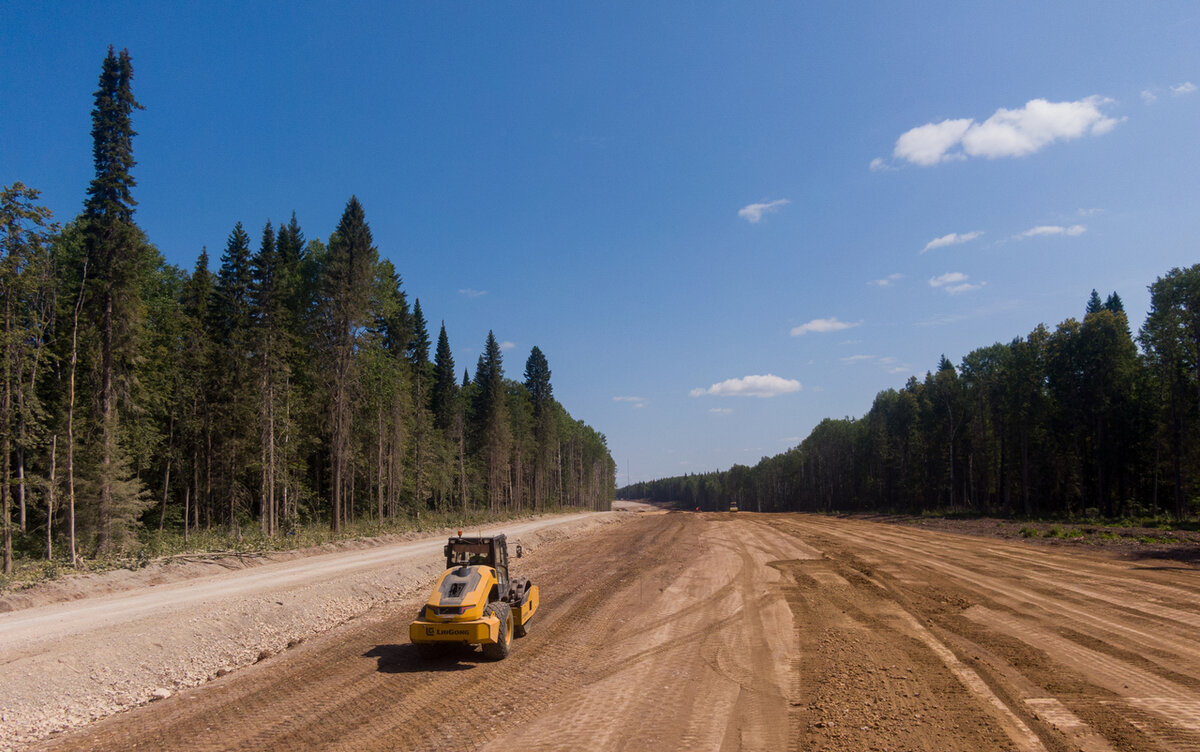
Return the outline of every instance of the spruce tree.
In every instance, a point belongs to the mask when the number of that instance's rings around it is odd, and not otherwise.
[[[531,351],[526,363],[524,375],[526,388],[529,392],[532,401],[535,417],[541,417],[552,396],[552,388],[550,382],[551,372],[546,358],[538,347],[534,346]]]
[[[253,274],[249,237],[239,221],[229,235],[214,289],[214,300],[210,312],[215,344],[214,359],[217,393],[215,416],[215,438],[218,448],[221,484],[220,492],[228,502],[226,520],[232,530],[237,524],[237,511],[248,499],[248,469],[253,463],[253,437],[255,393],[253,371]]]
[[[1086,308],[1086,314],[1098,313],[1100,310],[1104,310],[1104,306],[1096,290],[1094,288],[1091,292]]]
[[[443,320],[440,330],[434,359],[434,381],[432,393],[432,410],[436,427],[444,431],[449,431],[453,427],[458,387],[455,376],[455,365]]]
[[[331,492],[331,528],[337,532],[346,517],[351,468],[351,426],[355,385],[355,355],[359,330],[367,323],[373,276],[379,258],[363,208],[355,196],[351,196],[329,244],[328,257],[321,279],[321,313],[325,331],[329,393]]]
[[[140,295],[138,282],[144,242],[132,220],[135,205],[131,189],[137,184],[130,171],[135,165],[132,149],[133,131],[131,111],[142,108],[131,92],[133,70],[128,50],[116,54],[111,45],[102,67],[92,115],[93,160],[96,174],[89,186],[84,209],[85,239],[92,283],[88,319],[99,327],[97,422],[101,433],[99,458],[96,518],[97,551],[106,552],[129,531],[112,529],[117,505],[124,501],[135,505],[140,490],[137,480],[126,481],[129,475],[119,445],[120,424],[117,401],[127,391],[139,323]]]

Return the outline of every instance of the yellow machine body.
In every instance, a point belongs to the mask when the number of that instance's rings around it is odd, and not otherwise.
[[[448,569],[440,576],[428,600],[409,627],[410,641],[415,644],[477,644],[491,647],[494,657],[505,657],[512,637],[521,637],[540,602],[538,587],[525,580],[509,581],[507,549],[504,536],[474,539],[452,538],[446,547]]]

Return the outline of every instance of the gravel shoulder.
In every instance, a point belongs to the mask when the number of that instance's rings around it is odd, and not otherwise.
[[[445,532],[414,540],[360,542],[351,550],[296,552],[250,557],[165,562],[134,572],[122,571],[68,578],[0,598],[0,652],[0,749],[12,749],[206,682],[262,660],[363,615],[375,606],[409,598],[426,589],[440,571]],[[546,543],[624,520],[628,515],[610,512],[549,516],[483,528],[483,533],[504,532],[530,550]]]

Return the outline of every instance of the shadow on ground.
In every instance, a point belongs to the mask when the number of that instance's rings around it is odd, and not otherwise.
[[[462,646],[421,646],[410,644],[381,644],[364,653],[362,657],[377,658],[377,671],[383,673],[407,673],[469,670],[475,668],[480,656],[474,649]]]

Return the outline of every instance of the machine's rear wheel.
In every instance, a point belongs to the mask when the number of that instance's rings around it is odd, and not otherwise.
[[[510,608],[507,603],[498,601],[490,603],[485,607],[484,616],[495,615],[499,620],[499,638],[497,642],[481,645],[484,656],[492,660],[500,660],[508,656],[514,631],[513,621]]]

